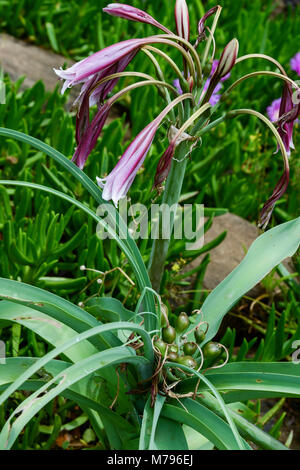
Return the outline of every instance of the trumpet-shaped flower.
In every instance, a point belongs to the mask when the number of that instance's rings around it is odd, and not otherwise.
[[[161,120],[157,118],[146,127],[140,133],[129,146],[111,173],[104,179],[97,178],[98,185],[103,188],[103,198],[106,200],[112,200],[116,206],[119,200],[125,197],[138,171],[142,166],[151,146]]]
[[[66,80],[62,88],[62,95],[66,89],[81,83],[87,84],[97,74],[102,73],[101,79],[102,78],[111,74],[112,67],[116,67],[120,71],[127,67],[129,58],[132,59],[135,53],[143,46],[155,42],[159,42],[159,39],[154,37],[147,38],[130,39],[110,46],[97,52],[75,64],[66,70],[60,69],[54,69],[55,72],[61,79]]]
[[[279,119],[279,115],[281,103],[281,98],[278,98],[272,102],[270,106],[267,107],[267,113],[269,118],[271,122],[275,122]]]
[[[146,126],[132,142],[127,149],[115,167],[109,175],[103,179],[97,178],[99,186],[103,188],[103,198],[106,200],[111,200],[117,205],[119,200],[125,197],[138,171],[142,166],[151,146],[159,126],[163,120],[173,107],[186,98],[190,99],[191,95],[183,95],[182,97],[178,97],[165,108],[151,123]]]

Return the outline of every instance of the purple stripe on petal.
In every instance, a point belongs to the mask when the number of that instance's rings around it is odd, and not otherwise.
[[[179,36],[189,41],[190,35],[190,34],[189,11],[186,2],[186,0],[176,0],[175,9],[175,17],[176,25],[178,36]]]
[[[82,135],[76,150],[72,159],[76,164],[79,168],[83,169],[84,166],[89,155],[96,145],[99,136],[102,130],[108,116],[112,103],[107,103],[100,107],[97,113],[91,123],[87,126]]]
[[[174,141],[170,143],[170,144],[164,153],[159,161],[156,172],[154,184],[154,187],[157,188],[164,182],[168,175],[170,170],[175,150],[175,143]]]
[[[167,28],[154,19],[153,17],[142,10],[129,5],[116,3],[112,3],[103,9],[104,12],[109,14],[113,16],[120,17],[129,20],[150,24],[162,30],[168,34],[172,34],[172,32]]]

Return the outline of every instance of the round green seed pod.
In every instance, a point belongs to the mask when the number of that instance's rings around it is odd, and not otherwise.
[[[201,344],[205,339],[206,335],[204,331],[198,328],[196,328],[196,330],[194,332],[194,336],[197,344]]]
[[[178,333],[182,333],[183,332],[189,327],[190,323],[189,318],[186,313],[182,312],[177,318],[176,323],[176,330]]]
[[[163,356],[165,355],[166,350],[167,346],[165,342],[161,339],[159,338],[158,340],[154,342],[154,346],[158,349]]]
[[[184,344],[183,348],[185,355],[189,356],[193,356],[197,350],[197,345],[193,342],[188,342]]]
[[[193,369],[197,369],[198,366],[196,361],[190,356],[183,356],[179,358],[178,358],[177,362],[182,365],[189,367]]]
[[[169,344],[171,344],[175,341],[176,337],[176,333],[175,329],[171,326],[169,324],[169,326],[164,328],[162,331],[162,337],[165,342]]]
[[[222,346],[218,343],[213,342],[209,342],[204,346],[203,351],[204,357],[209,360],[216,359],[220,356],[223,350]]]

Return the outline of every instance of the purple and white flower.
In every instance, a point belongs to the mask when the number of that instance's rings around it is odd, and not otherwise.
[[[300,76],[300,52],[299,52],[291,59],[290,66],[291,64],[291,69],[294,71]]]
[[[162,30],[168,34],[172,34],[172,32],[153,18],[153,17],[142,10],[129,5],[116,3],[113,3],[102,9],[105,12],[112,16],[120,17],[129,20],[150,24]]]
[[[267,107],[267,113],[269,118],[271,122],[275,122],[279,119],[279,115],[281,103],[281,98],[278,98],[272,102],[270,106]]]
[[[103,188],[103,199],[108,201],[112,200],[116,206],[121,198],[125,197],[138,171],[142,166],[151,146],[158,128],[161,121],[158,117],[145,128],[140,133],[133,141],[127,149],[115,167],[109,175],[102,179],[97,177],[97,181],[100,187]]]

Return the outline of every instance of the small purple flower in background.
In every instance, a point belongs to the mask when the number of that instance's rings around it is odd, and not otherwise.
[[[211,73],[211,77],[214,74],[217,69],[219,64],[219,60],[214,60],[212,66]],[[220,81],[223,82],[229,79],[230,77],[230,71],[228,74],[223,77],[222,77]]]
[[[300,77],[300,52],[299,52],[291,59],[290,66],[291,64],[291,69],[297,73]]]
[[[270,106],[267,107],[267,113],[269,118],[271,122],[275,122],[279,119],[279,115],[281,102],[281,98],[278,98],[272,102]]]
[[[220,101],[221,95],[219,94],[220,90],[221,92],[222,86],[221,82],[223,82],[230,78],[230,73],[229,73],[225,76],[224,76],[216,86],[210,99],[209,102],[212,105],[210,106],[214,106]],[[211,81],[211,78],[218,66],[219,61],[218,60],[214,60],[213,62],[211,71],[210,76],[206,81],[204,85],[203,90],[201,97],[201,100],[208,89]],[[173,84],[179,93],[182,94],[182,90],[181,88],[179,79],[174,79]]]

